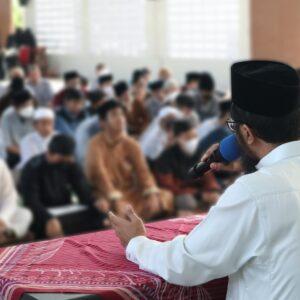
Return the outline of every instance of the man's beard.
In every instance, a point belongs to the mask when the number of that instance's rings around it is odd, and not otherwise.
[[[236,132],[238,142],[241,149],[241,160],[245,174],[249,174],[254,172],[257,171],[256,166],[257,165],[259,161],[248,147],[244,140],[239,131]]]

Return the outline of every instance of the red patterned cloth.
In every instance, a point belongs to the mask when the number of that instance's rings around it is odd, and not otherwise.
[[[194,299],[217,300],[226,299],[227,279],[216,280],[201,286],[193,287],[182,287],[169,284],[159,277],[141,270],[134,264],[126,260],[124,250],[112,230],[99,232],[21,245],[0,249],[0,299],[11,300],[19,300],[24,292],[66,292],[99,294],[105,299]],[[160,241],[170,240],[179,234],[185,234],[189,232],[202,220],[204,216],[190,217],[192,218],[170,220],[147,224],[147,232],[149,237]]]

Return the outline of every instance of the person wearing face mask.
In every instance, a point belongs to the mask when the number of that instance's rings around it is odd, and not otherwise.
[[[13,105],[6,110],[3,114],[1,121],[1,125],[3,137],[3,142],[6,150],[7,156],[6,160],[10,168],[12,169],[19,163],[20,159],[20,144],[22,139],[28,134],[34,131],[33,123],[34,105],[34,101],[31,94],[27,90],[23,90],[19,91],[12,94]]]
[[[34,217],[33,230],[37,238],[53,238],[62,236],[66,234],[76,233],[91,230],[100,229],[105,219],[105,216],[98,207],[97,201],[93,197],[86,179],[81,169],[75,162],[74,152],[75,150],[75,142],[71,137],[61,134],[57,134],[52,139],[49,145],[46,153],[35,156],[26,163],[21,174],[19,184],[19,189],[25,204],[32,212]],[[61,212],[57,213],[57,208],[61,208]]]
[[[154,165],[155,175],[160,186],[173,192],[175,196],[175,205],[178,216],[186,216],[195,213],[198,209],[206,210],[210,204],[214,204],[217,200],[219,196],[220,187],[216,181],[212,173],[206,175],[198,182],[188,180],[187,175],[189,169],[199,160],[200,156],[199,152],[197,152],[198,143],[198,139],[196,127],[193,121],[189,119],[175,120],[172,127],[175,140],[174,144],[165,150],[155,162]]]
[[[54,95],[54,97],[52,101],[54,107],[58,107],[62,105],[63,105],[64,100],[65,96],[67,90],[71,89],[75,89],[79,90],[83,92],[81,89],[81,79],[80,74],[76,71],[69,71],[64,74],[64,79],[65,85],[58,93]]]
[[[70,135],[70,136],[74,136],[77,128],[89,115],[87,110],[85,106],[85,102],[83,94],[79,90],[72,88],[65,91],[64,101],[62,106],[56,110],[55,128],[58,132]]]
[[[99,89],[104,92],[109,99],[114,97],[113,79],[114,79],[112,74],[104,74],[100,76],[99,77],[98,79]]]
[[[53,110],[46,108],[38,108],[35,112],[33,117],[34,123],[35,131],[30,133],[23,138],[20,145],[21,161],[18,167],[21,168],[25,165],[27,161],[31,159],[32,157],[42,153],[46,152],[49,143],[52,138],[55,134],[54,127],[54,122],[55,116]]]

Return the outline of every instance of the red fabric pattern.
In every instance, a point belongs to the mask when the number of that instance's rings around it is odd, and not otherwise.
[[[105,299],[191,299],[220,300],[226,298],[227,282],[226,278],[213,281],[204,285],[190,288],[169,284],[159,277],[141,270],[134,264],[126,260],[124,250],[113,232],[110,230],[99,232],[16,246],[0,249],[0,299],[11,300],[19,300],[24,292],[66,292],[99,294]],[[189,232],[202,220],[204,216],[190,217],[192,218],[170,220],[147,224],[148,237],[161,241],[169,240],[180,234],[185,234]]]

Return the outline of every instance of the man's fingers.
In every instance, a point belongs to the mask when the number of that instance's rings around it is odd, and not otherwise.
[[[136,219],[140,219],[139,218],[136,214],[131,205],[128,205],[126,208],[126,214],[129,220],[132,221]]]
[[[219,146],[219,144],[215,144],[213,145],[207,150],[203,156],[202,155],[201,161],[206,161]]]
[[[117,216],[112,212],[110,211],[108,215],[110,220],[112,224],[112,225],[116,225],[118,226],[123,225],[125,220],[124,220],[121,218]]]

